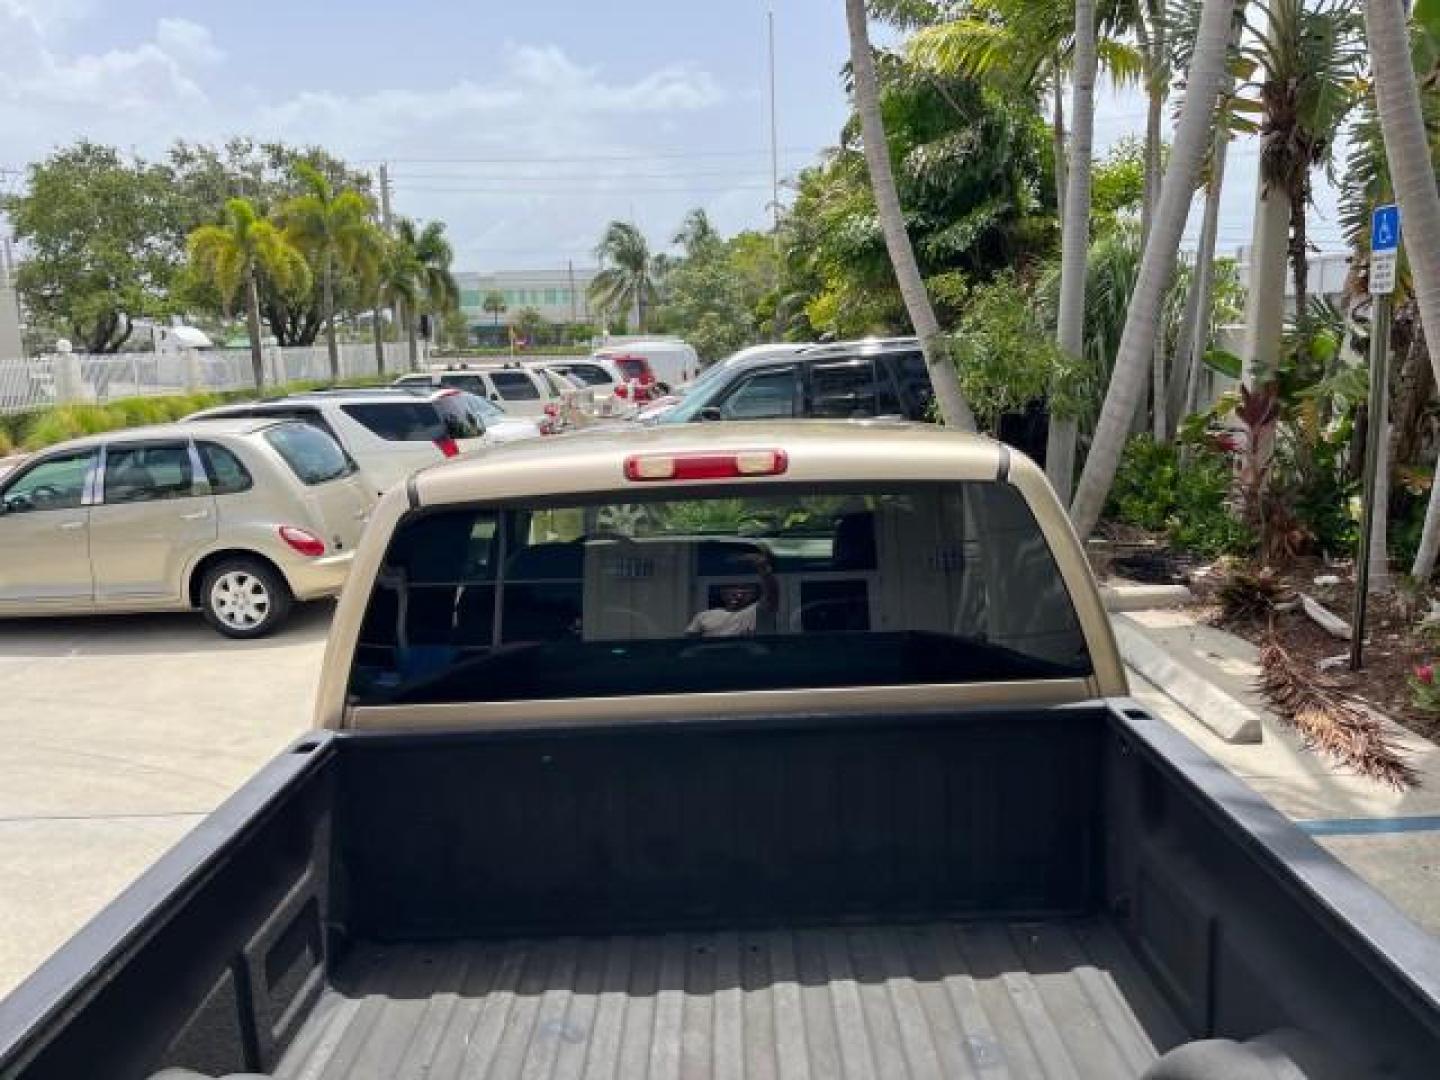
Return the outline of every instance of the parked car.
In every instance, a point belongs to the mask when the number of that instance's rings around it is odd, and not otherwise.
[[[220,406],[194,414],[189,419],[228,417],[281,417],[307,421],[333,437],[358,465],[365,480],[377,495],[404,481],[414,470],[515,437],[514,429],[493,434],[476,399],[455,388],[416,389],[375,388],[316,391],[277,399]]]
[[[654,422],[661,416],[677,405],[682,399],[720,377],[723,372],[733,365],[754,361],[758,358],[788,356],[816,346],[812,343],[769,343],[746,347],[704,368],[692,381],[670,388],[669,392],[648,402],[633,419],[642,424]]]
[[[403,376],[395,381],[397,386],[438,386],[459,388],[477,395],[504,409],[507,415],[532,420],[538,425],[542,434],[555,434],[563,427],[564,394],[541,375],[517,360],[492,363],[461,363]]]
[[[914,338],[815,345],[796,350],[777,351],[766,347],[711,368],[674,407],[656,419],[663,424],[716,420],[745,420],[803,418],[855,419],[884,417],[915,420],[927,419],[934,394],[925,360]]]
[[[628,341],[598,349],[595,355],[610,357],[618,361],[625,359],[645,360],[647,368],[656,380],[667,388],[672,388],[691,381],[700,374],[700,361],[695,349],[683,340],[672,338],[659,338]]]
[[[1440,1038],[1440,943],[1267,802],[1134,700],[1085,554],[1040,470],[993,441],[929,426],[821,423],[663,427],[516,445],[426,471],[380,504],[333,622],[316,698],[317,730],[290,746],[0,1004],[0,1075],[7,1080],[431,1077],[1069,1077],[1075,1080],[1434,1080]],[[596,509],[638,501],[652,506],[649,530],[623,539],[593,528]]]
[[[199,609],[217,631],[232,638],[254,638],[270,633],[283,622],[293,602],[334,596],[341,587],[374,500],[351,460],[333,439],[306,423],[264,418],[197,421],[130,429],[62,443],[32,457],[0,483],[0,616],[26,616]]]
[[[651,395],[651,390],[642,387],[640,380],[649,370],[643,359],[635,358],[623,366],[615,357],[599,354],[588,358],[551,362],[546,365],[577,379],[593,390],[596,416],[608,418],[632,417],[637,410]],[[654,383],[652,372],[650,386]]]

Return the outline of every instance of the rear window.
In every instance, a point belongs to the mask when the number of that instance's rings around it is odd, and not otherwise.
[[[593,364],[576,364],[564,368],[567,374],[571,375],[587,386],[594,386],[609,385],[614,382],[610,375],[603,367]]]
[[[649,364],[644,358],[624,356],[613,358],[616,364],[627,379],[638,380],[650,376]]]
[[[350,460],[335,440],[313,426],[303,423],[291,423],[265,430],[264,437],[294,473],[304,484],[312,486],[337,479],[354,471]]]
[[[446,428],[436,407],[431,402],[395,400],[342,405],[340,410],[374,434],[388,441],[420,441],[433,442],[446,436]]]
[[[1043,537],[1022,498],[1010,486],[994,482],[890,487],[772,487],[763,495],[735,494],[523,508],[451,510],[419,517],[397,530],[367,609],[349,686],[358,704],[463,702],[1082,677],[1092,670],[1072,604]]]
[[[471,439],[481,437],[484,432],[483,422],[476,406],[477,398],[471,394],[461,392],[438,397],[434,404],[439,413],[447,435],[453,439]]]
[[[245,491],[253,486],[253,481],[248,471],[230,450],[215,443],[197,440],[196,446],[206,471],[212,495],[234,494]]]
[[[539,388],[527,373],[516,371],[496,371],[489,374],[491,381],[502,398],[508,400],[538,400],[541,396]]]
[[[476,374],[446,374],[441,377],[440,384],[445,387],[458,389],[476,395],[484,396],[489,392],[482,377]]]

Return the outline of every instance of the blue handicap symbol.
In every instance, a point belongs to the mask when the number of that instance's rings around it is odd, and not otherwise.
[[[1400,230],[1399,211],[1396,205],[1387,205],[1376,208],[1372,220],[1372,251],[1381,251],[1392,250],[1398,247]]]

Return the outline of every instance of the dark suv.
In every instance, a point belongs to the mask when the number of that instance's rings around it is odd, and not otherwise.
[[[700,376],[674,408],[656,418],[658,423],[680,423],[709,420],[748,420],[802,418],[854,419],[883,417],[913,420],[928,419],[934,394],[924,359],[915,338],[900,338],[828,344],[771,354],[763,353],[730,362],[721,362]]]

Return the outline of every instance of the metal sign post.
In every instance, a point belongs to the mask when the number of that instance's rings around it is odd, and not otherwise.
[[[1369,359],[1370,373],[1363,483],[1362,520],[1355,568],[1355,587],[1349,665],[1352,671],[1361,670],[1368,599],[1370,552],[1375,513],[1387,513],[1387,508],[1374,506],[1378,466],[1388,413],[1388,360],[1391,323],[1391,294],[1395,286],[1400,238],[1400,219],[1397,205],[1376,207],[1372,217],[1371,254],[1369,280],[1372,308]]]

